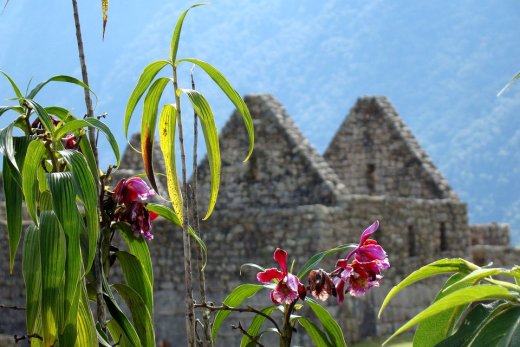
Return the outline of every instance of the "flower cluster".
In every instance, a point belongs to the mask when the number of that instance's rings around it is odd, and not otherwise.
[[[127,222],[131,225],[132,229],[137,236],[141,236],[148,240],[153,240],[153,235],[151,232],[151,221],[158,216],[154,213],[148,211],[145,206],[145,202],[155,194],[154,190],[149,188],[145,181],[137,177],[120,180],[113,191],[113,198],[121,207],[115,215],[115,220]]]
[[[275,282],[276,284],[275,289],[272,290],[270,296],[274,304],[291,304],[299,298],[304,300],[306,295],[306,288],[300,281],[297,276],[292,274],[287,271],[287,253],[284,249],[277,248],[274,253],[274,260],[279,264],[281,271],[276,268],[271,268],[257,274],[257,280],[265,284]]]
[[[390,267],[386,252],[375,240],[368,238],[379,228],[379,222],[377,221],[363,231],[359,244],[344,258],[337,261],[335,270],[329,273],[322,269],[309,271],[309,285],[306,289],[301,283],[298,277],[287,271],[287,252],[279,248],[274,252],[274,260],[279,264],[281,269],[271,268],[257,274],[257,280],[265,284],[275,282],[276,286],[271,292],[271,300],[276,304],[291,304],[299,298],[303,300],[306,295],[306,290],[309,289],[314,298],[325,301],[331,296],[337,297],[338,304],[343,302],[345,293],[355,296],[363,296],[370,288],[378,286],[383,277],[382,272]]]
[[[379,228],[379,222],[377,221],[363,231],[358,246],[348,254],[346,258],[338,260],[336,264],[336,270],[331,274],[335,285],[339,304],[344,300],[344,294],[348,293],[353,296],[363,296],[370,288],[379,286],[379,282],[384,277],[380,274],[390,266],[387,255],[383,248],[374,240],[368,238]],[[355,258],[349,263],[352,257]]]

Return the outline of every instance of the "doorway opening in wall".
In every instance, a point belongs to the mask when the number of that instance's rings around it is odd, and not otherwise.
[[[448,245],[446,231],[446,226],[444,222],[441,222],[440,225],[440,250],[441,252],[449,250],[448,249]]]
[[[375,173],[375,165],[373,164],[368,164],[367,167],[366,174],[366,178],[368,193],[370,194],[374,193],[375,189],[376,182]]]
[[[416,256],[417,255],[416,244],[416,238],[415,231],[412,225],[409,225],[408,228],[408,252],[410,257]]]

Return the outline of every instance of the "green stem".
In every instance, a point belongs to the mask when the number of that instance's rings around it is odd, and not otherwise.
[[[280,337],[280,347],[290,347],[292,338],[292,331],[293,333],[292,326],[290,320],[291,314],[294,308],[296,301],[294,301],[294,302],[288,305],[284,305],[284,313],[282,331]]]
[[[186,160],[184,148],[184,143],[181,112],[180,103],[180,98],[177,92],[178,87],[177,78],[177,70],[175,65],[173,65],[173,79],[175,100],[177,112],[177,120],[179,136],[179,141],[181,154],[182,172],[182,181],[183,187],[182,191],[183,197],[183,239],[185,282],[185,302],[186,328],[188,347],[195,347],[195,320],[194,305],[191,267],[191,254],[190,237],[188,231],[188,222],[189,218],[187,182],[186,165]]]

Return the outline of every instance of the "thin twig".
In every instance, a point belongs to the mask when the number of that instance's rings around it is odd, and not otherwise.
[[[222,306],[217,306],[209,305],[206,303],[195,303],[194,306],[196,308],[201,308],[206,309],[210,311],[223,311],[244,312],[248,312],[255,313],[264,317],[273,323],[277,331],[281,334],[281,330],[275,320],[267,314],[250,306],[244,308],[240,307],[231,307],[227,305],[223,304]]]
[[[186,160],[184,148],[184,143],[181,112],[180,105],[180,98],[177,92],[178,87],[177,80],[177,71],[175,66],[173,66],[173,79],[175,99],[177,114],[177,122],[179,134],[179,141],[181,154],[182,172],[182,182],[183,186],[182,190],[183,200],[183,221],[182,225],[183,233],[184,270],[185,288],[185,303],[187,342],[189,347],[195,347],[195,320],[192,277],[191,268],[191,254],[190,237],[188,233],[188,227],[189,215],[187,183],[186,164]]]
[[[197,191],[198,161],[198,115],[194,109],[194,132],[193,155],[193,178],[191,186],[192,204],[192,212],[195,232],[197,233],[200,239],[202,239],[202,232],[200,228],[199,221]],[[197,244],[198,248],[198,259],[197,257],[199,274],[199,289],[201,301],[206,303],[206,281],[205,279],[203,250],[201,246]],[[202,315],[203,322],[204,342],[204,347],[213,347],[213,341],[211,335],[210,310],[203,310]],[[190,71],[192,90],[196,89],[193,73],[193,67]]]
[[[238,326],[233,325],[231,326],[233,329],[237,329],[239,330],[253,342],[259,346],[260,347],[264,347],[264,346],[258,339],[247,332],[242,326],[240,321],[239,320]]]
[[[26,310],[26,308],[18,306],[12,305],[8,305],[0,304],[0,309],[4,309],[19,310]]]

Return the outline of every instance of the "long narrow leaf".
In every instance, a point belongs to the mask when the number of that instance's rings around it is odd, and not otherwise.
[[[62,325],[63,319],[63,296],[61,292],[63,287],[65,268],[66,246],[64,233],[56,216],[52,211],[46,211],[42,213],[40,221],[40,244],[42,279],[42,295],[41,303],[42,307],[43,341],[44,346],[54,346],[58,333],[58,328]]]
[[[419,325],[414,335],[414,344],[426,347],[431,346],[435,346],[451,334],[456,323],[462,313],[466,307],[464,304],[441,312],[422,321]],[[471,285],[470,283],[466,283],[455,286],[453,285],[466,276],[461,273],[457,273],[451,276],[432,302],[436,302],[455,291]]]
[[[139,294],[145,304],[151,315],[153,315],[153,288],[148,276],[144,270],[143,266],[135,256],[125,251],[117,251],[115,254],[121,265],[126,283]]]
[[[311,270],[316,268],[322,260],[326,257],[340,252],[344,252],[350,249],[354,249],[357,245],[357,244],[350,243],[336,247],[327,251],[324,251],[316,254],[307,260],[307,261],[302,267],[296,276],[301,279],[305,277]]]
[[[172,62],[175,62],[177,54],[180,37],[181,32],[183,24],[185,17],[190,9],[200,6],[205,5],[205,3],[199,3],[191,6],[180,15],[175,27],[174,31],[172,35],[171,46],[171,51],[170,53]]]
[[[171,80],[168,78],[158,78],[151,86],[145,98],[143,112],[141,127],[141,146],[144,168],[149,181],[155,191],[158,192],[153,169],[153,151],[154,137],[156,128],[158,108],[158,104],[159,102],[165,87]]]
[[[501,96],[510,86],[518,80],[520,79],[520,72],[518,72],[505,86],[501,89],[497,95],[497,96]]]
[[[326,334],[322,331],[313,323],[309,320],[303,317],[298,318],[298,323],[305,329],[307,333],[311,338],[313,342],[316,347],[334,347],[327,338]]]
[[[102,0],[102,11],[103,21],[102,36],[104,40],[106,26],[108,17],[109,0]]]
[[[88,167],[86,160],[81,153],[71,150],[64,150],[59,152],[66,161],[74,182],[76,191],[80,197],[84,205],[86,221],[88,231],[87,236],[88,252],[86,252],[84,263],[85,271],[89,271],[95,255],[95,249],[98,236],[98,199],[96,183],[92,174]]]
[[[77,335],[76,346],[93,346],[97,345],[97,336],[96,327],[92,313],[90,309],[88,299],[84,285],[81,285],[80,289],[79,287],[80,297],[79,306],[77,320]]]
[[[0,116],[6,112],[11,110],[15,111],[19,114],[23,114],[24,112],[23,108],[19,106],[0,106]]]
[[[54,133],[55,127],[54,123],[51,117],[45,109],[45,108],[41,106],[41,105],[34,101],[29,99],[25,99],[25,101],[30,107],[34,109],[38,117],[45,129],[47,131],[52,134]]]
[[[442,274],[458,272],[464,273],[468,273],[478,268],[477,266],[463,259],[458,258],[454,259],[442,259],[426,265],[415,271],[391,289],[385,298],[378,314],[379,318],[391,299],[394,296],[403,289],[412,284],[423,279]]]
[[[80,244],[80,235],[84,227],[76,205],[76,191],[72,174],[69,172],[47,174],[47,179],[52,198],[53,209],[65,233],[66,245],[66,252],[64,294],[64,305],[65,321],[69,320],[69,315],[76,319],[77,307],[80,297],[76,291],[80,288],[78,284],[82,275],[82,260]]]
[[[36,330],[36,322],[41,309],[41,267],[39,229],[32,223],[26,230],[23,248],[23,257],[22,264],[24,281],[26,293],[26,320],[27,332],[30,333],[40,332]]]
[[[146,306],[141,298],[133,289],[126,285],[122,284],[114,284],[113,287],[123,299],[126,303],[131,313],[134,326],[144,347],[155,347],[155,337],[152,318]]]
[[[220,157],[219,141],[218,134],[212,110],[209,104],[202,94],[195,90],[187,89],[182,89],[182,92],[186,94],[200,120],[200,122],[203,132],[206,145],[208,159],[211,178],[211,187],[208,207],[204,220],[209,218],[215,206],[218,194],[220,183],[221,162]]]
[[[54,140],[59,140],[69,132],[75,131],[84,127],[92,127],[98,130],[103,133],[106,137],[108,141],[111,146],[116,159],[116,167],[118,167],[120,163],[120,153],[118,145],[116,140],[113,134],[108,126],[101,121],[97,119],[93,118],[88,118],[84,119],[79,119],[73,120],[67,123],[62,127],[58,129],[54,135]]]
[[[32,141],[29,145],[27,151],[27,155],[22,172],[22,188],[28,212],[34,223],[38,225],[37,208],[38,185],[37,176],[34,174],[38,172],[46,152],[46,149],[43,143],[39,141]]]
[[[193,58],[184,58],[175,62],[175,65],[185,61],[196,65],[203,69],[214,81],[221,89],[235,106],[242,116],[249,138],[249,148],[248,153],[244,161],[248,160],[252,154],[254,147],[254,128],[253,121],[248,108],[244,101],[237,92],[227,80],[222,73],[205,61]]]
[[[254,296],[259,291],[266,287],[262,285],[250,284],[244,284],[235,288],[226,298],[223,303],[228,306],[233,307],[239,306],[243,301],[249,298]],[[216,315],[213,323],[212,332],[212,338],[214,342],[218,332],[224,320],[228,317],[231,312],[229,311],[219,311]]]
[[[520,306],[513,306],[506,309],[502,310],[496,315],[492,319],[488,320],[486,325],[479,331],[478,335],[472,338],[471,343],[471,347],[485,347],[489,346],[512,347],[520,346]]]
[[[391,336],[384,342],[386,343],[394,337],[415,325],[423,321],[423,320],[436,314],[454,307],[478,301],[502,299],[510,300],[514,300],[518,299],[518,294],[513,294],[506,289],[499,286],[485,285],[477,285],[459,290],[445,297],[434,303],[418,314],[401,327]]]
[[[20,171],[16,161],[15,154],[14,142],[12,133],[14,125],[13,122],[6,127],[0,130],[0,154],[7,158],[7,159],[16,171]]]
[[[70,76],[62,75],[56,75],[58,76],[54,76],[43,82],[38,84],[36,87],[31,90],[27,96],[27,99],[33,99],[39,92],[44,86],[51,82],[64,82],[78,85],[86,89],[91,93],[97,98],[96,94],[84,83],[80,80],[76,78]]]
[[[245,347],[252,341],[247,335],[255,337],[257,336],[260,329],[264,323],[267,318],[263,315],[257,314],[253,319],[250,324],[247,330],[248,335],[244,334],[241,341],[240,347]],[[260,311],[266,315],[270,315],[278,306],[268,306]]]
[[[114,340],[119,340],[119,330],[123,333],[127,340],[130,345],[135,347],[139,347],[142,345],[136,330],[134,326],[122,311],[114,300],[107,295],[104,295],[105,302],[107,306],[108,310],[110,314],[114,319],[108,323],[107,327],[108,327]],[[116,324],[119,328],[116,335],[112,332],[114,331],[112,328],[110,322],[115,322],[111,324]],[[126,344],[122,344],[123,346]]]
[[[152,203],[148,203],[146,206],[147,210],[155,213],[168,220],[181,228],[182,228],[182,224],[177,216],[173,210],[165,206],[158,204]]]
[[[175,144],[176,123],[177,113],[175,106],[176,105],[168,104],[162,108],[159,124],[160,145],[163,156],[164,157],[168,191],[171,202],[176,215],[182,226],[183,220],[183,208],[182,195],[177,174]]]
[[[336,321],[327,310],[313,300],[308,297],[304,299],[308,304],[322,325],[326,332],[333,346],[340,347],[345,347],[347,346],[344,338],[343,333],[341,328]]]
[[[4,75],[11,85],[19,101],[20,105],[22,105],[23,94],[21,92],[19,88],[12,78],[7,74],[4,72],[0,70],[0,73]]]
[[[122,222],[118,222],[113,224],[112,228],[119,230],[128,248],[130,253],[138,259],[150,284],[153,286],[154,280],[152,263],[150,254],[148,244],[142,237],[136,237],[130,226],[126,223]]]
[[[137,104],[144,93],[148,88],[155,77],[161,69],[167,65],[171,65],[171,62],[164,60],[160,60],[151,63],[144,69],[127,103],[125,114],[124,125],[124,134],[126,138],[128,135],[128,129],[131,118]]]

